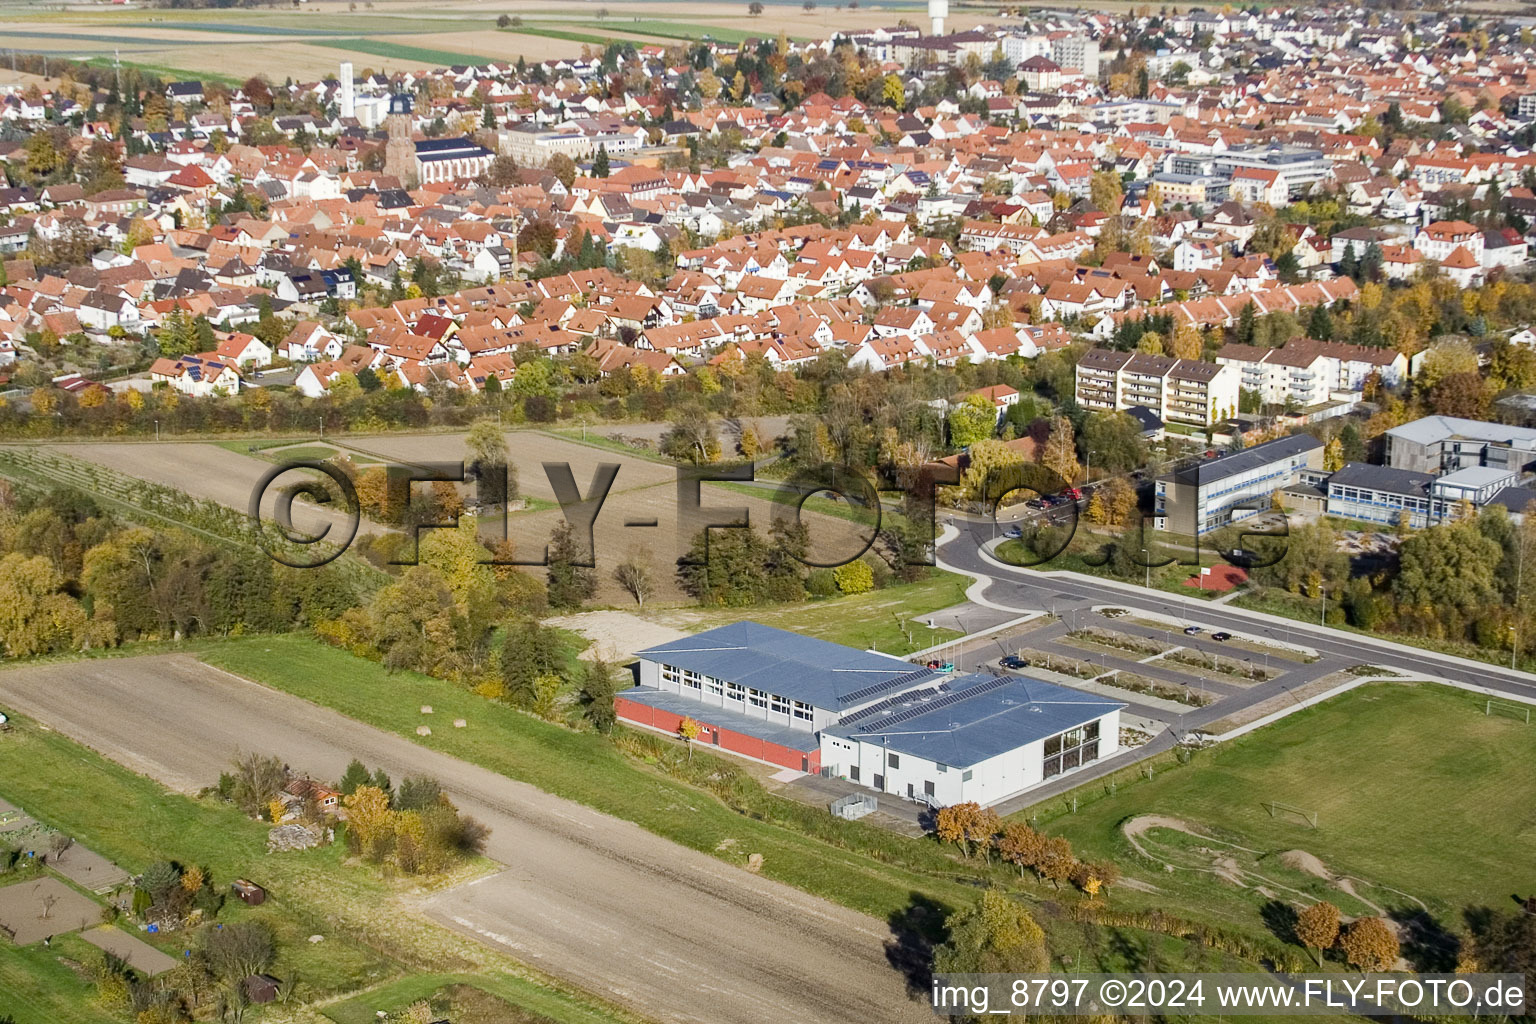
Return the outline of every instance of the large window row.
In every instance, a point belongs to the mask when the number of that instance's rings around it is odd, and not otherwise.
[[[661,677],[664,681],[679,685],[683,690],[706,693],[740,704],[767,710],[777,714],[808,722],[813,721],[814,709],[809,703],[793,701],[781,695],[746,687],[738,683],[720,680],[704,674],[664,664],[661,668]]]
[[[1097,760],[1099,755],[1100,727],[1098,720],[1049,738],[1045,741],[1043,777],[1049,778]]]

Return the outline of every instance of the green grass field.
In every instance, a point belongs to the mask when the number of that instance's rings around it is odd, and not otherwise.
[[[597,35],[554,28],[544,28],[526,24],[497,30],[515,34],[562,40],[606,48],[610,43],[626,41],[622,32],[617,32],[613,35]]]
[[[681,628],[704,629],[746,619],[862,649],[872,648],[890,654],[903,655],[960,637],[959,631],[946,628],[931,628],[913,620],[919,616],[964,602],[970,578],[934,568],[926,579],[910,584],[895,585],[863,594],[814,600],[805,603],[743,608],[685,608],[675,614],[659,613],[658,618]],[[904,628],[912,633],[910,646]]]
[[[63,957],[84,963],[94,952],[94,947],[74,935],[55,937],[52,949],[40,944],[19,948],[8,945],[0,946],[0,1013],[8,1013],[20,1024],[120,1024],[120,1019],[92,1004],[93,988],[65,963]]]
[[[1408,683],[1367,685],[1215,749],[1198,753],[1189,766],[1170,768],[1148,781],[1123,782],[1111,797],[1098,782],[1079,789],[1080,812],[1063,813],[1071,795],[1031,809],[1082,850],[1113,857],[1127,870],[1158,887],[1162,901],[1200,906],[1252,923],[1265,897],[1198,871],[1167,872],[1135,851],[1120,826],[1133,816],[1153,814],[1175,817],[1253,852],[1234,857],[1259,873],[1346,905],[1349,893],[1289,870],[1277,855],[1299,849],[1318,857],[1333,874],[1350,876],[1363,896],[1389,909],[1412,908],[1418,899],[1445,928],[1458,929],[1466,906],[1506,905],[1509,892],[1527,892],[1535,880],[1531,858],[1514,853],[1536,845],[1536,727],[1511,718],[1485,717],[1482,697],[1450,688]],[[1271,815],[1262,804],[1273,800],[1318,814],[1316,830],[1294,814]],[[1151,835],[1162,846],[1189,846],[1189,838],[1164,829]]]
[[[192,70],[129,60],[118,60],[118,66],[135,68],[147,74],[152,74],[166,81],[209,80],[232,86],[238,86],[243,81],[237,76],[202,70]],[[114,58],[97,56],[83,60],[84,63],[94,67],[114,67]]]
[[[747,39],[776,38],[776,34],[735,29],[705,22],[691,23],[648,18],[628,19],[622,17],[605,21],[573,21],[566,23],[577,29],[597,29],[621,34],[632,33],[663,39],[690,41],[707,38],[718,42],[739,43]]]
[[[326,39],[323,44],[328,47],[386,58],[419,62],[444,66],[485,64],[493,58],[485,55],[478,56],[459,52],[363,38],[347,39]]]

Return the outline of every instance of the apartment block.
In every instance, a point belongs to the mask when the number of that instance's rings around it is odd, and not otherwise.
[[[1358,393],[1372,373],[1377,373],[1384,384],[1399,384],[1408,374],[1408,358],[1395,350],[1298,338],[1277,349],[1229,343],[1217,352],[1216,361],[1237,371],[1241,390],[1258,393],[1264,403],[1278,405],[1293,401],[1303,407],[1325,402],[1338,393]]]
[[[1076,399],[1083,407],[1093,411],[1124,410],[1140,406],[1150,410],[1166,423],[1205,428],[1230,416],[1237,411],[1239,389],[1236,369],[1203,361],[1093,348],[1082,356],[1076,368]]]

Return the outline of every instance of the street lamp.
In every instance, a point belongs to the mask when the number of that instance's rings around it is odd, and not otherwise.
[[[1320,617],[1320,625],[1326,625],[1326,586],[1322,586],[1320,589],[1321,602]]]
[[[1145,588],[1150,590],[1150,560],[1148,547],[1141,550],[1144,556],[1145,580]]]

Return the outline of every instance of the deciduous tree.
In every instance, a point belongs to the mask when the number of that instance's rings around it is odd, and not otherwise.
[[[350,841],[361,855],[376,860],[384,855],[394,832],[394,813],[391,808],[389,795],[376,785],[361,786],[343,800],[347,813],[347,833]]]
[[[1031,973],[1045,971],[1049,965],[1043,931],[1020,902],[998,890],[990,889],[983,893],[977,903],[950,916],[946,922],[948,940],[934,951],[934,971],[943,974],[980,973]]]
[[[1400,955],[1400,946],[1396,935],[1385,921],[1378,917],[1368,917],[1357,920],[1344,929],[1339,941],[1347,962],[1358,970],[1369,972],[1390,971]]]

